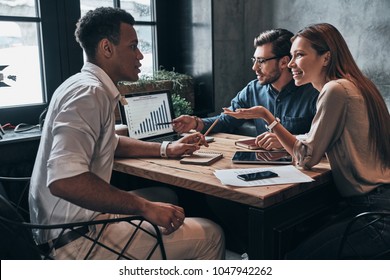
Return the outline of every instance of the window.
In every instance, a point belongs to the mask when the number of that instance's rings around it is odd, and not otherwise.
[[[155,0],[4,0],[0,0],[0,124],[10,123],[16,125],[23,122],[37,125],[40,113],[47,107],[52,95],[58,86],[70,76],[80,71],[83,64],[83,55],[82,50],[74,38],[75,25],[77,21],[86,11],[101,6],[111,6],[120,7],[131,13],[136,21],[135,27],[140,41],[139,46],[144,56],[142,69],[142,74],[151,73],[157,68],[156,49],[156,39]]]
[[[40,113],[46,108],[55,89],[69,76],[79,71],[82,65],[82,52],[74,38],[75,23],[80,15],[79,0],[0,0],[1,45],[0,50],[0,76],[1,80],[0,95],[0,124],[9,123],[13,125],[24,122],[37,125]]]
[[[39,42],[40,26],[40,19],[37,15],[37,12],[35,0],[23,1],[12,1],[0,0],[0,93],[0,107],[6,107],[20,105],[42,103],[44,94],[43,90]]]
[[[154,11],[155,9],[155,0],[80,0],[81,15],[84,15],[88,11],[103,6],[119,7],[130,13],[135,18],[136,22],[134,27],[137,33],[139,41],[139,47],[145,58],[140,62],[142,63],[141,72],[142,75],[152,75],[153,70],[157,68],[157,59],[156,52],[157,48],[156,39],[156,19]]]

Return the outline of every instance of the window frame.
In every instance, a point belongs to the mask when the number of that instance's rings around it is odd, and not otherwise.
[[[39,104],[24,105],[0,108],[0,124],[10,123],[14,125],[25,122],[33,124],[37,124],[41,113],[48,105],[55,90],[62,82],[70,76],[80,71],[83,63],[82,50],[74,39],[74,34],[75,24],[80,16],[80,9],[75,7],[79,7],[79,0],[36,0],[37,17],[15,17],[1,16],[0,20],[10,20],[14,19],[32,22],[40,22],[40,28],[38,28],[38,43],[40,50],[40,54],[42,65],[43,102]]]
[[[12,106],[8,107],[0,108],[0,124],[9,123],[14,124],[23,122],[19,120],[15,123],[13,116],[23,109],[23,115],[25,114],[30,115],[30,111],[35,111],[36,108],[41,106],[41,104],[36,104],[34,105],[20,105]],[[26,22],[40,24],[42,19],[38,16],[33,17],[21,16],[6,16],[0,15],[0,21],[21,22]],[[45,95],[46,90],[45,89],[45,82],[44,75],[42,75],[43,80],[41,82],[43,92],[41,92]],[[38,41],[39,50],[41,50],[42,42],[38,37],[37,43]],[[38,28],[38,36],[41,36],[41,28]],[[43,100],[46,100],[46,96],[43,95]],[[39,52],[40,57],[43,56]],[[24,111],[25,108],[28,111]]]
[[[148,26],[153,29],[152,30],[152,44],[155,49],[152,55],[153,55],[153,71],[155,71],[159,69],[158,57],[158,53],[157,26],[157,22],[156,1],[158,0],[150,0],[151,16],[151,21],[140,21],[136,20],[134,26]],[[117,8],[121,8],[121,0],[112,0],[113,2],[113,7]]]
[[[75,24],[81,16],[79,0],[36,0],[37,17],[31,17],[0,16],[0,20],[10,20],[14,19],[26,21],[35,21],[40,23],[38,43],[40,48],[40,53],[42,65],[43,102],[39,104],[24,105],[0,108],[0,124],[10,123],[14,125],[21,123],[37,124],[41,113],[49,104],[53,94],[59,85],[72,75],[80,71],[84,62],[83,55],[83,51],[74,38]],[[152,21],[136,21],[136,26],[153,26],[154,29],[153,36],[155,50],[153,53],[153,68],[157,70],[158,64],[157,24],[155,11],[156,1],[152,0],[151,7]],[[120,7],[120,0],[113,0],[113,7]]]

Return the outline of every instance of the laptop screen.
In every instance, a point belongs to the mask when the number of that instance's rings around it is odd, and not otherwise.
[[[131,94],[124,94],[124,99],[120,103],[120,110],[123,123],[127,125],[129,133],[129,137],[139,139],[147,140],[147,139],[166,135],[174,133],[172,124],[160,124],[163,123],[168,123],[172,122],[174,115],[170,93],[169,91],[162,91],[158,92],[151,92]]]

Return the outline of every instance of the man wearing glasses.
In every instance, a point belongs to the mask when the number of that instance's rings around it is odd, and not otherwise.
[[[235,96],[232,100],[229,109],[234,111],[239,108],[249,108],[255,106],[263,106],[269,109],[292,134],[298,135],[307,133],[310,128],[311,122],[316,112],[316,103],[319,92],[309,84],[298,87],[294,84],[291,73],[287,65],[290,60],[290,52],[291,42],[290,40],[293,35],[290,31],[283,29],[276,29],[263,32],[254,39],[254,43],[255,51],[252,60],[253,64],[252,69],[257,74],[257,79],[252,81]],[[182,115],[174,120],[174,129],[179,133],[187,132],[192,129],[205,132],[218,117],[219,119],[217,125],[213,128],[213,132],[223,132],[234,133],[244,124],[246,120],[233,118],[224,114],[221,115],[202,119],[194,116]],[[278,149],[282,147],[278,140],[262,119],[253,120],[256,130],[256,144],[265,149]]]

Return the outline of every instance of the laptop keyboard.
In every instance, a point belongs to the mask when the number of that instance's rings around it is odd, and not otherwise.
[[[183,136],[173,135],[166,135],[168,136],[164,136],[157,138],[146,140],[149,142],[155,142],[162,143],[164,141],[175,141],[181,138]]]

